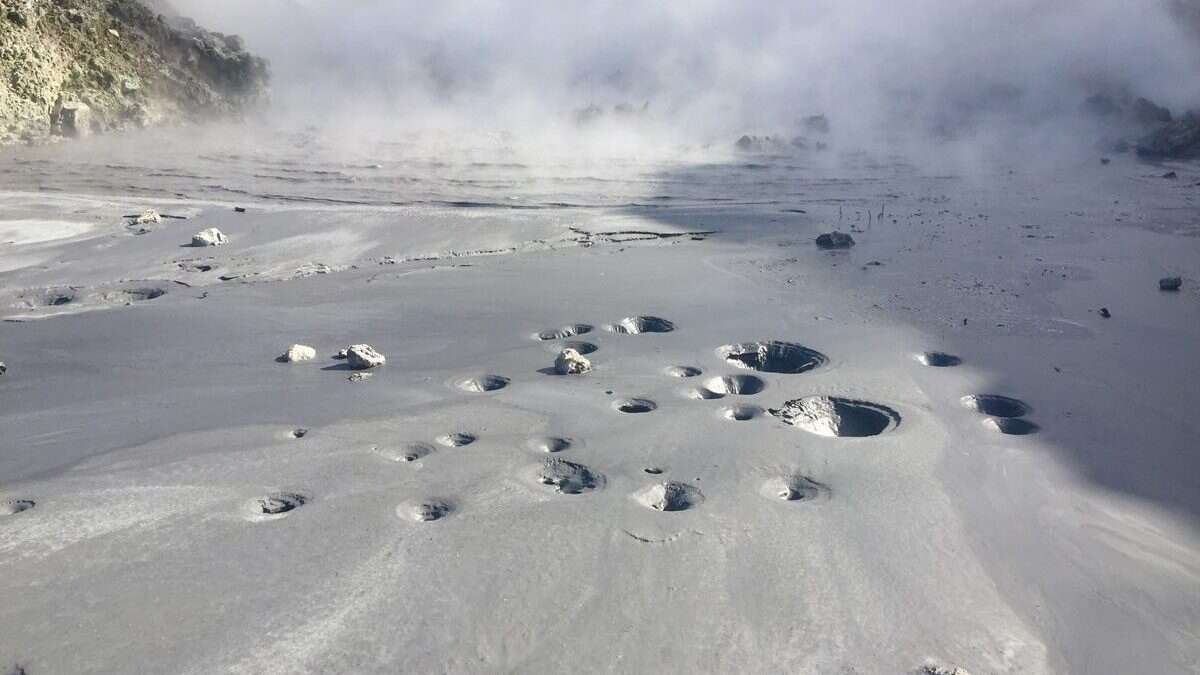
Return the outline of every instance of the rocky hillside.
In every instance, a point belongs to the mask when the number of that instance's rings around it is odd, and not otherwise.
[[[238,116],[264,102],[268,95],[268,63],[246,52],[240,38],[204,30],[188,19],[176,15],[160,0],[0,0],[0,144],[81,136],[125,128],[190,122],[225,116]]]

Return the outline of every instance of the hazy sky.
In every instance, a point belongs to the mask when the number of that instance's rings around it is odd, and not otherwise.
[[[1154,0],[843,0],[655,3],[618,0],[430,2],[419,0],[174,0],[178,8],[214,29],[241,34],[274,64],[277,99],[283,110],[325,116],[351,111],[356,117],[420,123],[436,119],[506,128],[546,124],[588,104],[648,104],[652,118],[683,134],[713,135],[795,130],[799,117],[824,111],[841,134],[869,134],[884,129],[970,129],[1015,124],[1034,129],[1073,115],[1089,92],[1125,90],[1176,108],[1200,103],[1200,53],[1195,40]]]

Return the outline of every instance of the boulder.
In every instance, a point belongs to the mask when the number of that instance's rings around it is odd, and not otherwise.
[[[58,117],[59,127],[63,135],[74,138],[85,138],[91,135],[92,131],[91,120],[91,109],[87,104],[80,102],[68,102],[62,104]]]
[[[160,214],[155,209],[147,209],[141,214],[135,217],[133,222],[138,225],[147,224],[155,224],[160,223],[162,219]]]
[[[386,357],[367,344],[356,344],[347,348],[346,353],[346,358],[350,367],[357,370],[364,370],[374,368],[386,364]]]
[[[1159,289],[1165,291],[1178,291],[1182,285],[1182,277],[1167,277],[1159,280]]]
[[[228,243],[228,237],[217,228],[208,228],[197,233],[192,236],[191,246],[198,247],[219,246]]]
[[[579,375],[589,372],[592,368],[591,362],[576,350],[571,348],[566,348],[561,351],[555,361],[555,371],[561,375]]]
[[[845,249],[855,246],[855,241],[851,235],[837,231],[832,232],[819,235],[816,239],[816,244],[819,248],[826,249]]]
[[[316,355],[316,350],[309,346],[298,344],[293,344],[277,359],[281,362],[293,363],[296,362],[309,361],[315,359]]]
[[[1160,159],[1190,159],[1200,157],[1200,113],[1192,112],[1175,119],[1143,137],[1138,142],[1136,147],[1138,156]]]

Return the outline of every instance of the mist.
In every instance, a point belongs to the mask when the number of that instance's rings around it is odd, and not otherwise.
[[[336,127],[351,135],[434,128],[560,137],[578,135],[580,117],[589,118],[608,144],[729,144],[741,134],[800,135],[804,116],[827,114],[833,139],[847,147],[936,138],[1055,149],[1093,144],[1102,131],[1080,115],[1081,103],[1092,94],[1148,98],[1177,112],[1200,104],[1200,42],[1165,0],[1137,3],[1120,0],[916,0],[906,3],[854,0],[730,3],[709,0],[666,4],[614,1],[545,3],[523,0],[429,3],[406,0],[174,0],[179,11],[216,30],[244,35],[250,48],[272,60],[276,120]]]

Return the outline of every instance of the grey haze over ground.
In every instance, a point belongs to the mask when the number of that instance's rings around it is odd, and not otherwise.
[[[281,114],[354,127],[364,135],[385,133],[399,126],[432,124],[522,132],[558,131],[570,112],[588,105],[647,107],[641,135],[632,140],[645,148],[684,142],[723,141],[747,133],[797,133],[802,116],[828,114],[839,140],[866,147],[883,138],[941,136],[974,138],[1055,153],[1094,139],[1095,129],[1079,116],[1080,102],[1094,94],[1142,96],[1180,112],[1200,103],[1200,49],[1191,2],[1099,0],[921,0],[903,3],[844,0],[730,3],[708,1],[683,3],[482,1],[460,3],[294,0],[179,0],[180,8],[219,30],[242,33],[273,62]]]
[[[1200,668],[1200,355],[1200,164],[1144,161],[1105,142],[1125,132],[1080,110],[1087,96],[1146,97],[1179,111],[1196,103],[1194,31],[1155,4],[963,2],[690,5],[482,3],[186,1],[180,8],[274,61],[275,106],[251,123],[144,129],[72,142],[0,148],[0,582],[0,673],[190,674],[702,672],[825,675],[1194,675]],[[367,342],[387,364],[357,372],[337,352]],[[568,346],[591,360],[587,374],[558,375],[551,366]],[[854,236],[854,247],[823,251],[813,241],[834,229]],[[313,347],[312,361],[277,360],[294,343]],[[192,245],[210,227],[223,232],[220,246]],[[741,134],[784,136],[735,150]],[[829,134],[802,119],[827,114]]]

